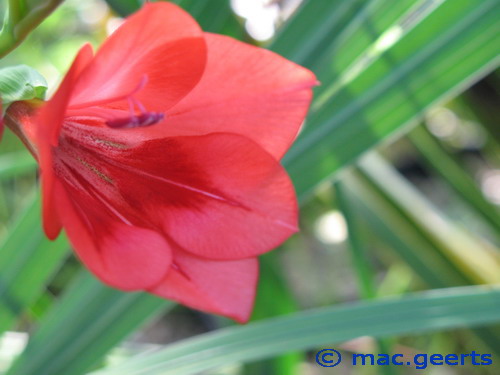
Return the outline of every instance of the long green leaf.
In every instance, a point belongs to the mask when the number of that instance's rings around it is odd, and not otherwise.
[[[281,261],[279,252],[272,252],[260,257],[259,276],[259,281],[254,309],[252,315],[252,322],[276,316],[289,314],[298,310],[297,303],[290,287],[284,277],[284,272]],[[243,374],[249,375],[271,373],[271,374],[290,375],[296,374],[298,366],[304,361],[304,353],[289,353],[281,356],[257,363],[248,364],[243,370]]]
[[[103,355],[129,335],[134,329],[143,324],[158,314],[171,308],[174,304],[156,297],[142,293],[125,293],[106,287],[93,276],[83,270],[79,276],[65,292],[65,296],[59,302],[41,322],[40,327],[30,340],[28,346],[7,374],[25,374],[48,375],[61,374],[68,375],[81,374],[90,369],[102,360]]]
[[[443,149],[439,143],[423,126],[419,126],[409,133],[409,139],[415,145],[430,167],[438,173],[448,184],[465,202],[469,203],[469,207],[476,212],[500,235],[500,212],[492,203],[487,200],[473,179],[463,168],[455,158]]]
[[[372,152],[359,162],[361,172],[368,179],[394,204],[407,219],[411,221],[420,233],[425,237],[452,263],[475,282],[480,283],[500,283],[500,257],[492,245],[462,228],[455,225],[448,220],[422,195],[410,185],[400,178],[396,171],[382,158]]]
[[[67,254],[68,245],[63,237],[54,242],[47,240],[42,231],[40,223],[40,202],[39,197],[34,197],[33,201],[29,204],[26,210],[9,232],[8,236],[0,246],[0,268],[2,272],[0,278],[0,332],[10,328],[19,316],[43,292],[46,284],[59,268]]]
[[[466,86],[495,67],[499,60],[495,47],[500,43],[500,36],[497,31],[498,4],[496,0],[478,2],[471,0],[445,1],[404,36],[372,61],[366,68],[355,74],[351,72],[349,79],[341,78],[341,82],[323,82],[324,86],[338,87],[331,96],[327,87],[323,92],[324,96],[318,99],[323,102],[311,116],[308,126],[282,161],[291,175],[299,195],[303,199],[322,181],[330,177],[341,168],[352,162],[364,152],[395,132],[416,121],[427,108],[439,101],[455,95]],[[343,73],[332,72],[333,76]]]
[[[376,289],[374,281],[375,277],[366,249],[364,240],[360,234],[358,220],[356,219],[354,211],[351,206],[351,203],[346,195],[345,189],[347,189],[342,182],[337,182],[335,186],[336,197],[339,207],[344,215],[348,231],[348,245],[353,265],[353,269],[356,271],[358,279],[358,287],[361,297],[365,299],[371,299],[375,297],[376,293]]]
[[[442,241],[436,242],[432,231],[426,230],[426,226],[421,223],[429,221],[432,227],[436,225],[436,217],[442,215],[432,209],[427,201],[420,196],[412,193],[405,194],[407,200],[420,207],[425,207],[426,213],[420,211],[420,215],[411,215],[413,211],[397,200],[399,198],[384,187],[389,186],[396,186],[398,191],[404,182],[394,174],[388,178],[386,173],[380,173],[376,165],[371,164],[368,168],[373,170],[373,174],[381,177],[373,179],[364,172],[354,171],[343,174],[343,181],[348,184],[350,201],[355,205],[360,217],[367,222],[373,234],[386,243],[399,255],[414,272],[419,279],[432,288],[470,284],[486,280],[478,280],[475,269],[471,273],[469,268],[460,266],[468,260],[457,261],[456,256],[460,257],[461,250],[456,248],[456,240],[446,241],[450,237],[449,230],[441,229]],[[500,354],[500,338],[498,330],[474,329],[473,333],[495,353]],[[493,253],[483,257],[484,249],[479,248],[480,243],[473,249],[476,253],[476,261],[498,270],[498,260]],[[449,223],[443,220],[445,227],[450,227]]]
[[[303,350],[334,345],[361,336],[386,337],[436,331],[466,326],[479,326],[500,321],[500,290],[481,287],[447,289],[417,294],[398,299],[373,301],[338,307],[332,307],[299,313],[286,317],[271,319],[241,327],[230,328],[197,337],[172,346],[153,354],[140,356],[127,361],[120,365],[92,373],[92,375],[187,375],[241,361],[250,361],[269,357],[295,350]]]
[[[348,245],[351,255],[354,270],[356,271],[358,280],[358,289],[362,298],[366,300],[375,298],[377,291],[375,279],[375,274],[372,264],[370,264],[370,258],[366,252],[366,244],[365,239],[361,234],[360,227],[360,223],[354,210],[353,205],[346,193],[346,188],[342,182],[337,182],[335,185],[336,196],[339,207],[344,215],[348,231]],[[377,346],[380,353],[389,353],[391,350],[391,343],[386,339],[377,339]],[[382,366],[378,369],[380,374],[392,375],[397,373],[397,368],[387,367]]]
[[[414,271],[416,275],[432,288],[443,288],[470,284],[472,280],[455,269],[448,259],[444,257],[436,247],[417,229],[415,225],[404,216],[399,208],[373,185],[361,173],[347,173],[342,176],[342,180],[349,186],[349,193],[353,197],[352,201],[356,203],[356,209],[360,211],[361,218],[366,221],[373,232],[382,240],[391,246],[397,253]]]

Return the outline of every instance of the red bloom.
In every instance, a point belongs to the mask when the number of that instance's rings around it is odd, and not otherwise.
[[[32,127],[25,124],[25,133],[35,141],[42,174],[44,230],[52,240],[64,228],[79,258],[102,282],[123,290],[144,290],[195,308],[228,316],[242,322],[249,320],[258,274],[257,256],[277,246],[297,230],[297,205],[292,183],[278,162],[295,137],[311,100],[311,87],[317,82],[311,72],[271,52],[241,43],[228,37],[204,33],[190,16],[175,5],[160,2],[149,4],[126,21],[102,46],[94,57],[89,44],[82,48],[55,95],[40,111]]]

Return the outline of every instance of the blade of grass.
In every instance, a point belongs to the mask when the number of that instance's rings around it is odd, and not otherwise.
[[[458,2],[448,1],[436,9],[368,67],[343,87],[311,116],[308,126],[282,161],[291,175],[301,199],[305,199],[318,183],[353,161],[364,152],[406,125],[413,124],[429,106],[454,95],[471,82],[495,67],[499,60],[494,47],[500,43],[500,37],[496,31],[496,2],[489,0],[479,3],[466,0]],[[337,83],[324,82],[329,85]]]
[[[10,328],[19,316],[23,312],[44,292],[47,283],[59,268],[66,257],[68,252],[68,245],[63,237],[54,242],[47,240],[42,231],[40,221],[40,199],[38,195],[33,197],[32,201],[8,234],[0,246],[0,266],[1,272],[0,297],[0,333]]]
[[[278,252],[272,252],[260,257],[259,283],[257,292],[255,306],[252,315],[252,322],[253,322],[276,316],[289,314],[298,310],[298,307],[294,297],[292,291],[285,281],[279,256],[282,255]],[[297,374],[299,364],[304,361],[305,357],[304,353],[288,353],[278,357],[256,363],[248,364],[243,368],[243,373],[248,375],[269,373],[270,374],[290,375]]]
[[[155,353],[131,359],[120,365],[92,373],[92,375],[137,375],[141,374],[154,375],[187,375],[241,361],[247,362],[270,357],[295,350],[303,350],[334,345],[353,338],[366,335],[377,337],[386,337],[436,331],[464,326],[480,326],[500,321],[500,290],[481,287],[470,287],[419,293],[402,298],[381,300],[324,308],[250,324],[246,326],[229,328],[213,333],[203,335],[166,348]]]
[[[370,300],[376,298],[377,288],[375,282],[375,273],[369,259],[370,259],[366,251],[365,241],[359,229],[359,223],[357,219],[351,203],[344,190],[345,188],[343,182],[337,182],[335,185],[336,198],[340,209],[344,216],[347,225],[349,249],[350,250],[353,267],[357,274],[358,282],[358,289],[363,300]],[[389,339],[382,339],[380,338],[376,340],[379,353],[390,353],[392,345]],[[381,366],[378,370],[379,373],[389,375],[398,373],[397,368],[385,366]]]
[[[433,226],[434,220],[428,219],[439,214],[433,213],[416,218],[407,212],[408,208],[401,204],[379,185],[389,185],[398,187],[402,182],[396,183],[385,175],[375,182],[363,173],[354,171],[343,175],[343,179],[348,183],[351,201],[356,203],[356,208],[360,213],[360,217],[366,220],[375,235],[387,242],[407,263],[414,271],[416,276],[433,288],[479,282],[478,278],[468,272],[468,268],[458,267],[456,259],[451,259],[449,248],[442,248],[450,245],[445,238],[437,242],[433,239],[433,235],[421,227],[420,221],[430,221],[429,225]],[[497,330],[475,329],[473,331],[480,340],[489,347],[492,352],[500,356],[500,337]],[[412,195],[407,195],[407,200],[411,201],[420,206],[429,205],[420,196],[416,198]],[[479,252],[478,258],[484,263],[490,262],[488,258],[480,258],[484,250]],[[498,263],[496,255],[492,253],[493,269]],[[455,254],[461,254],[460,250],[454,249]],[[377,173],[377,168],[372,172]],[[451,226],[447,222],[445,226]],[[447,230],[443,234],[447,236]]]
[[[375,153],[371,153],[363,158],[359,164],[361,173],[368,179],[404,214],[423,235],[431,241],[440,252],[462,272],[478,283],[500,283],[500,257],[492,245],[469,232],[464,228],[459,228],[455,226],[441,214],[430,202],[403,179],[397,173],[386,161]]]
[[[347,225],[348,233],[349,250],[350,250],[353,267],[357,274],[358,280],[358,286],[362,299],[373,299],[376,295],[376,287],[374,283],[374,273],[367,254],[365,250],[364,241],[361,237],[355,216],[344,190],[345,188],[342,182],[337,182],[335,185],[336,198]]]
[[[62,374],[66,375],[83,374],[101,361],[104,354],[120,342],[136,329],[156,316],[174,306],[174,303],[143,293],[126,293],[106,287],[86,271],[84,269],[65,292],[65,296],[61,299],[41,322],[39,328],[30,340],[26,349],[9,370],[8,374],[27,374],[45,375]]]
[[[432,169],[438,173],[448,185],[451,188],[476,212],[500,235],[500,212],[486,199],[476,183],[453,156],[446,152],[436,139],[432,136],[424,126],[418,126],[408,134],[409,140],[413,143]]]
[[[356,14],[360,14],[360,8],[369,3],[375,3],[380,1],[373,1],[355,0],[347,2],[342,0],[320,1],[310,0],[304,2],[296,12],[294,16],[280,28],[277,36],[269,47],[274,51],[296,62],[311,68],[310,61],[314,57],[320,56],[324,53],[325,49],[330,47],[338,36],[352,21]],[[313,22],[316,27],[310,27]]]
[[[439,249],[420,232],[410,220],[402,214],[400,208],[388,199],[361,174],[356,172],[343,174],[343,181],[349,186],[349,193],[353,195],[353,202],[356,202],[356,209],[360,211],[360,215],[367,223],[372,232],[392,247],[398,254],[414,271],[417,276],[433,288],[443,288],[470,284],[472,280],[455,268],[449,260],[443,256]]]

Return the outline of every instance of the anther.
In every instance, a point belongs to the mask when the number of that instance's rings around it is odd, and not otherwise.
[[[129,128],[144,127],[153,125],[163,120],[165,116],[164,113],[154,112],[144,112],[138,115],[134,115],[127,117],[110,120],[106,121],[106,125],[112,128],[123,128],[121,129]]]
[[[126,117],[108,120],[106,121],[106,125],[112,128],[132,128],[150,126],[162,121],[165,117],[164,113],[147,111],[140,101],[139,101],[132,96],[146,86],[148,77],[145,74],[141,81],[128,98],[130,114],[130,116]],[[139,108],[139,112],[138,116],[135,111],[135,107]]]

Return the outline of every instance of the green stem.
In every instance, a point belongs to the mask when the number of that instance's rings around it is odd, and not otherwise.
[[[18,23],[23,17],[23,13],[22,12],[23,8],[21,4],[21,1],[15,0],[9,0],[8,5],[8,11],[6,14],[6,20],[9,24],[14,25]]]
[[[0,33],[0,58],[4,57],[22,43],[22,42],[32,30],[36,28],[42,21],[50,15],[55,8],[61,4],[64,0],[48,0],[30,9],[26,5],[23,0],[10,0],[9,3],[8,15],[5,19],[3,27]]]

